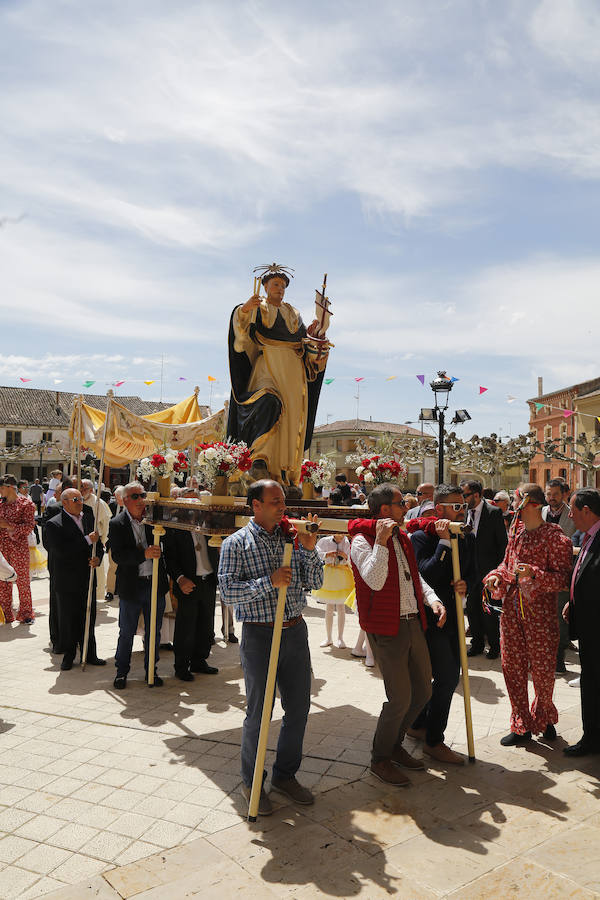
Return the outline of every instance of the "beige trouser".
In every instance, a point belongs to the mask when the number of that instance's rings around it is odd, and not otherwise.
[[[400,748],[406,732],[431,696],[431,685],[432,673],[429,652],[419,615],[410,618],[401,618],[397,635],[389,636],[379,635],[369,632],[368,639],[375,659],[383,678],[387,699],[383,704],[373,741],[372,762],[391,758],[395,750]]]

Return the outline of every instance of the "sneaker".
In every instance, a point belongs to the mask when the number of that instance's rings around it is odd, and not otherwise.
[[[263,816],[267,816],[271,815],[273,811],[273,807],[269,798],[265,792],[264,787],[262,787],[260,793],[259,799],[258,814]],[[242,794],[249,805],[251,792],[251,788],[244,784],[242,784],[241,789]]]
[[[464,765],[465,760],[463,756],[454,752],[445,743],[441,742],[433,747],[425,743],[424,746],[424,753],[440,762],[449,764],[460,765]]]
[[[580,677],[577,677],[573,679],[568,681],[568,685],[575,688],[580,686]]]
[[[314,797],[311,791],[300,784],[294,776],[286,779],[280,779],[274,776],[270,779],[272,788],[287,796],[295,802],[304,805],[312,805],[314,802]]]
[[[376,762],[372,762],[370,768],[370,772],[381,781],[387,784],[400,787],[407,787],[411,785],[410,780],[400,772],[397,766],[389,759],[384,759]]]
[[[402,767],[414,770],[420,770],[424,769],[424,763],[422,759],[418,759],[412,756],[402,747],[394,751],[391,758],[392,762]]]
[[[526,733],[522,734],[511,732],[502,738],[500,742],[502,746],[517,746],[522,745],[530,741],[532,736],[531,731],[527,731]]]

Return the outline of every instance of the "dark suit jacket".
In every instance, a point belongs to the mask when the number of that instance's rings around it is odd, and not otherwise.
[[[502,510],[484,501],[476,537],[477,566],[481,581],[491,571],[498,566],[504,557],[508,541]]]
[[[92,553],[92,547],[72,519],[65,510],[61,510],[57,515],[47,521],[44,530],[44,544],[52,556],[54,584],[59,595],[63,592],[68,593],[85,592],[88,588],[90,569],[88,562]],[[83,506],[83,526],[85,534],[92,533],[94,525],[94,516],[91,508]],[[101,559],[103,555],[103,545],[99,540],[96,545],[96,555]]]
[[[183,575],[189,579],[196,575],[196,558],[193,533],[182,529],[167,529],[165,544],[165,560],[168,574],[176,584],[179,577]],[[215,548],[210,547],[207,542],[208,555],[215,577],[218,569],[219,551]]]
[[[597,643],[599,626],[600,570],[600,532],[598,532],[592,541],[576,577],[573,594],[573,599],[569,601],[569,630],[571,638],[591,638]]]
[[[133,601],[136,595],[138,582],[138,566],[145,561],[145,553],[143,545],[138,546],[127,511],[125,509],[109,521],[109,542],[113,559],[117,565],[116,582],[116,590],[120,598]],[[159,561],[159,567],[158,596],[164,596],[168,590],[168,580],[162,555]],[[154,541],[151,526],[145,525],[148,546],[152,545]],[[161,545],[164,551],[163,538],[161,538]]]
[[[451,584],[453,580],[452,553],[451,548],[441,545],[437,536],[428,534],[423,531],[416,531],[410,535],[420,574],[437,595],[446,608],[447,614],[446,628],[456,630],[457,626],[455,596]],[[458,539],[461,576],[466,582],[468,590],[472,590],[477,584],[479,575],[476,564],[475,537],[470,534]],[[426,604],[426,610],[429,627],[436,627],[437,619]]]

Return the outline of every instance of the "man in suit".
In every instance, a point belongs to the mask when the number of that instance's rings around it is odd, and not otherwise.
[[[571,638],[578,638],[581,667],[580,683],[583,727],[583,735],[580,741],[563,749],[567,756],[578,757],[590,754],[600,754],[600,655],[598,651],[600,632],[598,609],[598,597],[600,593],[600,491],[590,488],[584,488],[574,492],[570,502],[570,514],[576,529],[585,533],[578,558],[571,578],[570,601],[564,606],[563,614],[569,623]]]
[[[173,642],[175,675],[182,681],[194,681],[193,673],[216,674],[219,670],[207,663],[214,636],[214,623],[218,560],[218,551],[208,546],[205,536],[194,532],[177,529],[168,529],[165,545],[165,561],[168,573],[174,583],[174,595],[178,599]],[[197,491],[185,488],[181,497],[198,497]]]
[[[575,525],[571,516],[568,501],[570,490],[569,486],[563,478],[553,478],[547,484],[545,490],[545,497],[548,504],[542,508],[542,517],[544,521],[558,525],[566,536],[571,539],[576,530]],[[562,610],[569,600],[569,591],[558,591],[557,606],[559,629],[559,646],[557,654],[556,669],[556,674],[563,674],[567,672],[564,657],[565,651],[569,645],[569,628],[562,615]]]
[[[476,549],[476,563],[479,576],[478,582],[470,588],[467,600],[467,613],[472,639],[467,654],[470,658],[484,653],[486,637],[489,645],[486,656],[490,659],[498,659],[500,652],[499,619],[495,612],[485,612],[482,603],[482,583],[488,573],[499,565],[503,560],[508,540],[502,512],[499,508],[483,499],[483,488],[481,482],[474,480],[461,481],[462,495],[468,506],[468,515],[467,522],[474,529]]]
[[[56,516],[48,520],[45,527],[44,540],[53,558],[54,586],[58,608],[58,617],[60,624],[60,640],[64,654],[60,669],[66,671],[72,668],[78,645],[81,653],[83,648],[89,579],[95,576],[94,570],[99,564],[103,551],[98,532],[94,530],[94,516],[90,509],[83,507],[83,497],[77,489],[69,488],[61,492],[62,509]],[[87,660],[90,665],[105,665],[105,661],[98,658],[94,632],[96,613],[95,597],[92,593]],[[91,555],[96,544],[95,556]]]
[[[125,486],[123,494],[124,510],[109,522],[109,539],[112,555],[117,565],[117,591],[120,599],[119,618],[119,635],[115,659],[117,672],[114,682],[115,689],[125,689],[130,668],[132,647],[140,612],[143,612],[145,628],[144,651],[144,665],[147,682],[148,672],[150,639],[155,641],[155,662],[159,659],[160,632],[165,605],[165,598],[168,588],[168,580],[160,546],[154,546],[152,528],[142,523],[146,502],[146,491],[140,482],[131,482]],[[152,562],[155,558],[159,560],[159,569],[156,631],[154,635],[150,635],[150,621]],[[155,673],[154,686],[162,686],[163,680]]]
[[[45,508],[42,518],[42,542],[48,554],[47,563],[49,578],[49,633],[51,645],[51,652],[55,654],[64,653],[60,633],[60,629],[57,594],[55,584],[55,567],[52,549],[47,543],[46,536],[46,527],[48,522],[62,511],[61,490],[73,487],[71,479],[65,476],[64,480],[58,484],[56,491],[50,502]]]
[[[477,581],[475,537],[470,533],[459,538],[461,581],[454,582],[449,526],[451,522],[464,523],[466,506],[459,486],[440,484],[435,488],[434,499],[436,521],[410,535],[420,575],[435,593],[446,610],[446,616],[437,620],[431,609],[427,609],[427,629],[425,633],[430,655],[433,678],[431,699],[407,732],[411,735],[424,740],[424,753],[443,763],[464,765],[464,757],[450,749],[443,741],[453,695],[458,683],[460,674],[460,657],[455,590],[464,598]]]
[[[423,483],[418,486],[416,493],[418,504],[406,513],[405,520],[409,521],[414,518],[424,515],[426,510],[432,510],[433,506],[434,485],[431,483]]]

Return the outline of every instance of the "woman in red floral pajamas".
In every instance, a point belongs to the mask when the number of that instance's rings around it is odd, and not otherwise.
[[[30,498],[17,494],[17,480],[13,475],[4,476],[1,488],[2,501],[0,505],[0,551],[17,573],[16,581],[19,597],[18,620],[28,624],[32,623],[34,618],[30,584],[29,563],[30,559],[28,537],[35,525],[35,507]],[[0,602],[7,624],[14,621],[12,606],[12,583],[0,582]]]
[[[511,533],[503,562],[486,577],[485,584],[494,597],[503,601],[500,623],[500,638],[502,669],[512,708],[509,734],[500,740],[505,747],[529,742],[533,733],[542,733],[546,739],[554,739],[556,735],[555,725],[558,720],[558,713],[552,699],[555,679],[555,665],[559,639],[558,621],[555,615],[557,592],[568,585],[573,559],[572,544],[557,525],[548,524],[542,519],[541,510],[545,502],[544,493],[539,485],[525,484],[518,489],[517,499],[520,504],[519,519]],[[528,671],[532,674],[535,695],[530,710],[528,695]]]

